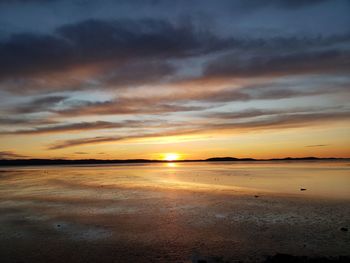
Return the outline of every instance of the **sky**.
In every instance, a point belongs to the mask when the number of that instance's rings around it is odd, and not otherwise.
[[[221,156],[260,158],[317,156],[322,157],[350,157],[350,0],[155,0],[0,0],[0,158],[128,159],[133,158],[163,159],[169,153],[178,154],[181,159],[198,159]]]

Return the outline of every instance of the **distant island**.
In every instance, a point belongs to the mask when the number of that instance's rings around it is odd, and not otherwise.
[[[304,157],[296,158],[290,157],[282,158],[262,159],[246,158],[224,157],[213,157],[206,159],[184,160],[176,160],[172,161],[162,160],[140,159],[76,159],[72,160],[68,159],[0,159],[0,166],[29,166],[52,165],[79,165],[102,164],[112,164],[145,163],[173,163],[196,162],[257,162],[280,161],[325,161],[350,160],[350,158],[337,158],[331,157],[327,158],[309,157]]]

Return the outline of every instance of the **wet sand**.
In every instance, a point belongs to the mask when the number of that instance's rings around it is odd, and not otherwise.
[[[229,261],[259,262],[267,255],[286,253],[299,256],[350,256],[350,233],[343,228],[350,228],[350,166],[346,163],[295,163],[239,164],[169,164],[69,167],[2,168],[0,172],[0,250],[1,262],[193,262],[197,259],[222,258],[222,262]]]

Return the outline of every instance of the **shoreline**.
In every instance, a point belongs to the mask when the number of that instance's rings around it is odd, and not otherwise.
[[[260,159],[248,158],[220,157],[216,157],[212,158],[193,160],[178,160],[170,161],[162,160],[140,159],[112,159],[114,160],[106,159],[39,159],[0,159],[0,167],[6,167],[29,166],[40,166],[63,165],[78,165],[121,164],[143,164],[164,163],[162,164],[177,163],[224,163],[228,162],[239,163],[241,162],[246,163],[253,162],[251,163],[285,162],[328,162],[339,162],[350,161],[350,158],[336,158],[332,157],[326,158],[310,157],[292,158],[290,157],[282,158]]]

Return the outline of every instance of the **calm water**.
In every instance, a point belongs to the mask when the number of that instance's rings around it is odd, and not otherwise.
[[[60,262],[59,258],[67,258],[67,262],[192,262],[191,258],[201,256],[221,256],[228,260],[252,260],[276,253],[290,253],[298,255],[323,255],[327,256],[350,255],[350,234],[339,229],[350,226],[350,166],[348,162],[238,163],[226,163],[181,163],[93,166],[64,166],[0,168],[0,256],[4,262],[18,262],[26,258],[28,262]]]
[[[69,195],[94,194],[95,188],[104,187],[153,188],[151,187],[197,190],[228,190],[244,192],[262,192],[308,196],[350,199],[350,162],[315,162],[275,163],[271,162],[263,163],[235,163],[219,162],[217,163],[183,163],[149,164],[85,166],[58,166],[13,168],[3,169],[0,174],[1,185],[0,194],[22,196],[33,194],[58,194],[61,190],[65,196]],[[299,191],[302,187],[306,191]]]

